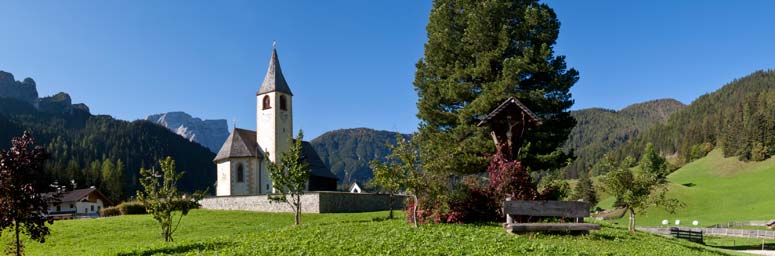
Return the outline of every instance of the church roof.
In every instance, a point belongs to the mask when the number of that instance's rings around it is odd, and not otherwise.
[[[258,148],[255,131],[253,131],[235,128],[224,143],[213,161],[220,161],[228,158],[245,157],[255,157],[259,156]]]
[[[309,165],[311,176],[315,176],[328,178],[338,180],[338,177],[331,172],[330,170],[321,159],[317,153],[314,148],[310,143],[306,141],[302,141],[302,148],[304,160],[306,160]]]
[[[256,131],[235,128],[221,148],[214,160],[215,162],[231,158],[244,157],[257,157],[261,154],[258,150],[258,146],[256,138]],[[306,141],[302,141],[302,157],[309,165],[311,176],[315,176],[333,179],[338,179],[336,175],[334,175],[321,159],[311,144]]]
[[[264,79],[259,90],[258,90],[257,94],[262,94],[272,92],[281,92],[293,95],[282,73],[277,53],[276,48],[273,50],[268,69]]]

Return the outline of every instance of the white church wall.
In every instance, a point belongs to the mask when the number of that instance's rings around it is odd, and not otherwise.
[[[227,196],[231,195],[231,176],[230,171],[231,161],[224,161],[217,163],[217,172],[216,195],[219,196]]]
[[[231,195],[247,195],[251,194],[249,188],[249,183],[250,179],[249,178],[250,170],[246,160],[244,159],[236,159],[231,161]],[[243,168],[243,174],[242,181],[239,181],[238,172],[238,168],[241,164]]]

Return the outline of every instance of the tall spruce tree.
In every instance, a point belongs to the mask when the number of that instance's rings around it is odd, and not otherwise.
[[[423,159],[424,168],[430,171],[451,174],[479,173],[484,171],[488,160],[486,156],[492,154],[495,148],[492,144],[488,129],[475,126],[479,119],[509,97],[516,97],[541,118],[543,125],[530,131],[520,158],[528,170],[544,170],[557,168],[566,163],[568,158],[559,148],[566,139],[575,122],[567,110],[573,103],[569,89],[578,79],[578,71],[566,68],[564,56],[554,56],[553,47],[558,36],[560,23],[551,7],[536,1],[482,0],[436,0],[433,4],[427,28],[428,41],[425,45],[424,57],[416,64],[417,70],[414,85],[419,97],[418,106],[421,121],[418,139],[426,155]]]

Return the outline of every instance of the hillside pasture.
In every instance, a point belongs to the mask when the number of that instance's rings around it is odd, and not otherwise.
[[[637,226],[660,226],[663,219],[668,219],[672,224],[676,220],[681,220],[684,225],[688,226],[694,220],[698,220],[701,227],[733,221],[767,220],[775,218],[775,161],[775,157],[761,162],[747,162],[739,161],[736,157],[724,158],[721,150],[716,149],[703,158],[697,160],[686,165],[669,175],[670,189],[668,196],[678,199],[686,204],[686,208],[678,209],[676,214],[670,214],[661,209],[655,208],[649,209],[638,217]],[[601,200],[600,206],[606,206],[614,201],[612,197]]]

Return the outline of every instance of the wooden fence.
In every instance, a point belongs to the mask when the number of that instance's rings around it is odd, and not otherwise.
[[[775,231],[759,230],[727,229],[729,228],[681,228],[682,230],[686,230],[698,232],[701,231],[707,236],[720,236],[741,237],[745,238],[768,239],[775,239]],[[657,234],[666,235],[670,235],[670,227],[639,227],[636,229],[643,231]]]
[[[670,228],[670,233],[673,237],[687,240],[698,243],[704,243],[703,238],[703,231],[694,231],[672,227],[674,228]]]

